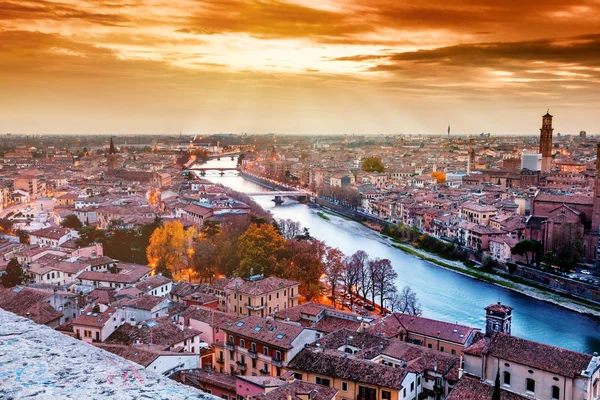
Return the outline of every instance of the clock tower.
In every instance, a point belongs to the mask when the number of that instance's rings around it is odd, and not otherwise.
[[[542,127],[540,130],[540,139],[539,152],[542,156],[542,172],[549,172],[552,167],[552,133],[553,135],[552,120],[553,116],[549,114],[549,110],[542,118]]]

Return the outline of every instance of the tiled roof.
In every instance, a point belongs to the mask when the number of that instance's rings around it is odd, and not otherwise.
[[[200,306],[190,306],[185,311],[183,315],[185,320],[185,324],[188,325],[190,319],[192,319],[206,323],[213,327],[227,327],[239,320],[240,318],[214,309]]]
[[[78,276],[79,281],[85,280],[111,282],[116,283],[133,284],[146,275],[152,270],[151,268],[143,265],[119,263],[117,267],[121,270],[117,273],[90,271],[86,271]]]
[[[490,311],[492,311],[498,313],[508,313],[513,310],[513,308],[509,306],[501,304],[500,302],[497,302],[486,307],[485,310]]]
[[[446,341],[464,344],[475,329],[467,326],[405,314],[397,313],[392,313],[384,318],[378,323],[371,328],[375,332],[380,332],[386,337],[394,337],[400,333],[405,333],[410,332],[420,334],[431,337],[439,338]]]
[[[532,341],[501,333],[496,333],[485,347],[482,353],[510,361],[522,364],[558,375],[570,377],[575,377],[587,368],[592,359],[592,355],[577,352]]]
[[[269,293],[275,291],[299,285],[298,282],[282,278],[274,277],[265,278],[253,281],[244,280],[240,278],[235,278],[230,281],[226,287],[226,289],[238,291],[240,293],[255,296]]]
[[[118,302],[120,306],[149,311],[160,304],[164,301],[169,302],[165,297],[161,297],[153,296],[146,295],[129,299],[124,299]]]
[[[223,327],[223,330],[265,343],[275,347],[286,349],[291,349],[293,340],[302,332],[304,328],[284,322],[269,320],[255,316],[249,316],[242,319],[235,324],[228,327]]]
[[[294,358],[288,365],[288,369],[335,377],[344,380],[358,382],[400,390],[407,371],[401,368],[396,368],[357,358],[334,350],[324,351],[314,348],[305,348],[297,354]]]
[[[236,392],[236,377],[228,374],[216,372],[216,371],[204,369],[198,369],[200,370],[185,371],[185,383],[187,384],[192,383],[193,385],[202,388],[206,384],[233,392]]]
[[[178,326],[168,317],[162,317],[147,321],[134,326],[126,323],[121,326],[104,342],[110,344],[117,344],[130,345],[139,340],[144,343],[148,343],[151,337],[152,344],[164,348],[172,346],[201,334],[200,332],[190,328],[186,328],[182,329]],[[155,324],[145,325],[151,321],[157,322]],[[138,328],[139,325],[144,327]]]
[[[152,276],[144,279],[135,285],[135,287],[144,292],[151,290],[164,285],[168,284],[171,280],[159,274]]]
[[[343,328],[353,331],[357,331],[361,326],[361,322],[352,320],[349,320],[332,316],[323,316],[312,328],[320,332],[329,333],[336,331]]]
[[[6,288],[0,287],[0,308],[24,317],[29,313],[29,318],[39,324],[46,324],[60,318],[64,315],[55,309],[47,301],[54,293],[50,290],[35,289],[27,287],[22,287],[18,286],[13,288]]]
[[[34,236],[47,238],[52,239],[59,239],[67,234],[72,230],[68,228],[56,227],[50,227],[48,228],[41,229],[34,231],[30,232],[30,236]]]
[[[494,389],[494,387],[481,382],[479,379],[467,376],[464,376],[454,387],[453,389],[446,398],[446,400],[491,400]],[[503,400],[524,400],[529,398],[501,389],[501,394],[500,398]]]
[[[89,305],[83,312],[80,316],[72,320],[72,325],[78,325],[96,327],[102,328],[113,316],[116,311],[115,307],[108,307],[102,312],[97,313],[93,311],[93,306]]]
[[[266,393],[262,393],[255,396],[252,398],[259,400],[300,400],[305,399],[307,394],[309,399],[314,400],[331,400],[336,397],[338,389],[307,382],[297,380],[291,383],[283,385]]]

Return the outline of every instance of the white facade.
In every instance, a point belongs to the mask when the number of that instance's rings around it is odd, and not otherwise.
[[[527,169],[533,171],[540,171],[542,167],[542,157],[541,153],[529,153],[523,152],[521,159],[521,169]]]

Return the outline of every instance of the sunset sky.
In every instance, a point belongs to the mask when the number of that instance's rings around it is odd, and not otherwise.
[[[590,134],[600,133],[600,0],[581,1],[563,0],[440,0],[418,1],[388,0],[67,0],[0,0],[0,133],[218,133],[369,133],[442,134],[450,123],[453,134],[536,134],[548,107],[555,118],[555,132],[576,133],[584,129]]]

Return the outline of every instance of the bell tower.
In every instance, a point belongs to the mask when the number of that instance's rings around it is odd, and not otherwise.
[[[490,336],[497,332],[508,334],[511,334],[512,312],[513,308],[509,306],[503,305],[499,302],[496,304],[492,304],[485,308],[486,312],[486,326],[485,335]]]
[[[107,162],[108,172],[110,173],[114,173],[117,168],[117,156],[115,146],[113,140],[111,136],[109,150],[107,158]]]
[[[542,127],[540,130],[540,139],[539,152],[542,156],[542,172],[549,172],[552,167],[552,133],[553,135],[552,120],[553,116],[549,114],[549,110],[542,118]]]

